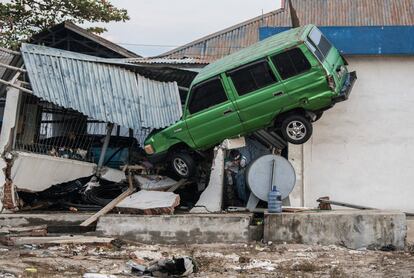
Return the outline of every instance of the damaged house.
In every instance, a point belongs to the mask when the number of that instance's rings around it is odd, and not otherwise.
[[[12,78],[0,81],[8,86],[4,109],[3,124],[0,136],[2,158],[1,163],[2,197],[1,207],[10,210],[17,209],[20,205],[16,192],[39,192],[56,185],[91,176],[95,174],[110,182],[120,182],[126,176],[118,167],[140,158],[139,146],[151,130],[165,127],[180,119],[182,112],[179,85],[183,88],[194,73],[171,68],[181,83],[167,81],[160,73],[161,69],[135,65],[120,59],[106,59],[44,46],[23,43],[20,53],[2,49],[2,66],[15,74]],[[9,65],[13,58],[21,55],[23,67]]]

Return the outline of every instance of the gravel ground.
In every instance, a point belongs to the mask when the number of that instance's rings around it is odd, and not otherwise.
[[[131,261],[145,265],[155,260],[180,256],[191,256],[196,262],[198,270],[193,276],[198,277],[414,277],[414,253],[408,248],[404,251],[395,251],[389,252],[365,250],[351,250],[336,246],[322,246],[258,244],[199,245],[179,246],[147,245],[132,243],[116,244],[90,245],[71,245],[37,246],[29,245],[18,248],[0,247],[0,277],[81,277],[86,273],[112,274],[116,277],[134,277],[127,263]]]

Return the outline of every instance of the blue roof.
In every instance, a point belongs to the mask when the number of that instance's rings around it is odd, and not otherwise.
[[[317,26],[340,52],[345,55],[414,55],[414,26]],[[289,29],[288,27],[262,27],[259,32],[261,40]]]

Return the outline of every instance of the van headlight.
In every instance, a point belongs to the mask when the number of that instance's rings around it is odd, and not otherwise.
[[[147,144],[149,145],[145,145],[144,149],[147,154],[150,155],[154,154],[154,150],[151,144]]]

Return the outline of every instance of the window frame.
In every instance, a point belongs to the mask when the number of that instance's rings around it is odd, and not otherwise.
[[[305,53],[300,47],[301,44],[300,44],[289,48],[273,54],[269,55],[269,59],[276,71],[281,81],[283,82],[292,78],[301,76],[308,73],[308,72],[312,70],[313,66],[311,61],[308,58]],[[273,57],[280,54],[285,53],[291,50],[295,49],[295,48],[302,52],[302,53],[308,62],[310,66],[309,69],[300,73],[289,77],[285,79],[283,79],[278,67],[277,66],[273,61]]]
[[[195,115],[206,110],[228,102],[231,101],[228,94],[227,93],[223,80],[221,80],[220,76],[217,76],[210,78],[199,83],[191,87],[188,94],[188,100],[186,106],[187,116],[191,115]],[[194,90],[201,86],[206,85],[204,84],[218,80],[220,83],[222,87],[227,100],[223,102],[208,107],[193,113],[191,113],[190,108],[191,103],[194,97]]]
[[[277,84],[279,84],[282,80],[278,72],[275,72],[275,69],[270,61],[268,56],[267,56],[265,57],[264,57],[254,61],[235,68],[227,71],[225,73],[226,78],[228,79],[232,87],[232,88],[239,98],[244,97],[257,92],[257,91],[266,89]],[[276,81],[264,87],[248,92],[240,95],[235,84],[231,76],[231,74],[235,72],[262,63],[267,63],[268,66]]]
[[[324,59],[320,59],[313,51],[311,51],[322,64],[326,59],[330,52],[334,46],[333,45],[326,37],[319,28],[315,27],[313,28],[312,28],[306,37],[306,39],[305,43],[310,45],[314,48],[320,53],[323,58]],[[322,39],[322,36],[330,45],[330,47],[326,55],[323,53],[319,47],[320,46],[316,44],[310,36],[311,36],[312,32],[314,32],[316,29],[320,34]]]

